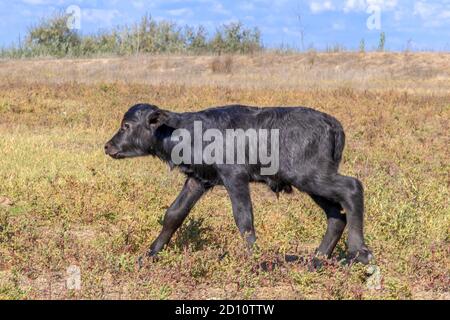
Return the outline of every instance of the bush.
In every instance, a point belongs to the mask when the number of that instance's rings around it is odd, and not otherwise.
[[[27,49],[40,54],[56,56],[64,56],[75,50],[79,46],[81,42],[80,38],[76,32],[68,28],[67,23],[69,16],[58,13],[51,18],[41,21],[41,23],[36,26],[29,29],[25,45]]]
[[[261,39],[259,30],[256,28],[252,30],[245,28],[242,23],[238,22],[225,25],[216,30],[216,34],[213,38],[211,45],[214,52],[219,53],[239,53],[246,54],[261,50]]]
[[[231,73],[232,70],[233,60],[232,56],[228,55],[227,55],[223,57],[217,57],[213,59],[210,66],[213,73]]]
[[[384,52],[385,48],[385,45],[386,37],[384,32],[381,32],[380,35],[378,49],[378,51],[383,52]]]
[[[359,52],[361,53],[365,53],[366,49],[365,48],[365,40],[363,39],[361,39],[359,45]]]
[[[104,31],[99,31],[95,34],[82,36],[67,27],[68,15],[59,13],[41,21],[38,25],[30,28],[24,45],[14,46],[0,50],[0,57],[17,57],[52,56],[58,57],[69,56],[87,56],[107,54],[120,55],[126,55],[142,53],[160,54],[165,53],[189,53],[196,54],[213,53],[217,54],[228,53],[240,53],[244,54],[256,52],[262,49],[259,29],[247,29],[241,22],[226,24],[218,28],[211,38],[203,26],[193,27],[189,26],[181,27],[171,21],[156,21],[149,15],[143,16],[140,22],[130,26],[123,26]]]
[[[185,34],[186,38],[187,50],[194,53],[200,53],[208,51],[208,39],[207,41],[208,34],[206,30],[203,26],[199,26],[197,29],[187,26],[186,25]]]

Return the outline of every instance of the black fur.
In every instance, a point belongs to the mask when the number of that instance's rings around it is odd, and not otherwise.
[[[247,158],[245,164],[235,164],[193,165],[181,163],[178,167],[187,177],[186,183],[178,197],[166,212],[161,233],[151,246],[149,254],[156,255],[169,241],[171,237],[187,216],[190,210],[206,191],[217,185],[223,185],[229,194],[232,204],[234,218],[240,231],[251,247],[256,239],[253,223],[253,214],[249,188],[249,182],[264,182],[275,192],[292,192],[292,186],[310,195],[315,202],[326,212],[328,224],[326,233],[318,249],[319,253],[330,256],[343,232],[345,225],[349,224],[348,247],[350,257],[362,263],[368,263],[372,256],[364,242],[363,233],[363,217],[364,205],[362,184],[356,178],[340,175],[338,171],[345,142],[345,136],[342,126],[334,117],[312,109],[303,107],[284,107],[262,108],[234,105],[207,109],[199,112],[176,113],[160,109],[154,105],[139,104],[130,108],[124,117],[120,130],[105,146],[106,153],[114,158],[123,158],[150,155],[155,156],[168,163],[171,168],[175,166],[171,158],[171,151],[176,142],[170,140],[173,131],[179,128],[183,128],[193,132],[193,121],[201,121],[204,129],[215,128],[223,132],[227,129],[279,129],[279,170],[275,175],[267,176],[260,174],[261,164],[249,164]]]

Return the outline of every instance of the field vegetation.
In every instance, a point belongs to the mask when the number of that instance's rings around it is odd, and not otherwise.
[[[0,299],[7,299],[106,299],[117,298],[172,299],[176,298],[285,299],[418,299],[422,298],[449,299],[450,276],[449,139],[450,100],[450,55],[434,53],[307,53],[298,54],[269,54],[212,56],[144,55],[123,58],[0,60],[0,279]],[[160,230],[163,213],[176,196],[183,183],[183,176],[177,171],[171,171],[157,159],[148,158],[114,161],[103,154],[103,146],[118,127],[124,111],[137,102],[149,102],[174,111],[193,111],[216,105],[238,103],[261,106],[304,105],[332,114],[342,122],[348,135],[341,173],[358,177],[364,184],[366,192],[366,236],[382,274],[381,289],[368,289],[366,268],[359,265],[346,266],[339,263],[345,252],[345,239],[340,242],[333,258],[316,271],[309,270],[310,262],[325,230],[325,215],[308,197],[298,192],[278,198],[264,185],[252,185],[258,248],[252,258],[247,256],[232,217],[230,204],[224,188],[215,188],[201,200],[158,261],[149,262],[139,271],[135,260],[145,252]],[[81,290],[66,289],[67,269],[71,265],[81,269]],[[299,256],[299,261],[286,262],[286,255]]]
[[[203,25],[193,27],[188,25],[180,26],[175,22],[163,20],[157,21],[147,14],[143,16],[139,22],[132,25],[118,26],[108,30],[101,30],[93,34],[83,34],[74,28],[70,28],[72,22],[72,16],[61,13],[55,13],[54,15],[43,18],[39,23],[29,28],[25,39],[19,39],[18,43],[0,49],[0,57],[13,58],[48,57],[79,57],[102,56],[120,56],[147,53],[157,54],[178,53],[195,55],[209,53],[219,54],[236,53],[243,54],[254,53],[263,49],[259,30],[255,28],[247,28],[240,22],[233,22],[219,26],[211,35]]]

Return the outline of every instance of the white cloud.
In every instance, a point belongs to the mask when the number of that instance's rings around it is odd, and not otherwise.
[[[301,33],[298,31],[291,29],[293,28],[283,27],[282,30],[285,34],[297,37],[301,36]]]
[[[344,6],[344,10],[345,12],[352,11],[364,11],[367,9],[367,5],[365,0],[346,0]]]
[[[34,14],[31,10],[25,9],[21,11],[21,15],[27,17],[32,17]]]
[[[95,22],[108,26],[112,25],[113,20],[120,16],[120,12],[118,10],[114,9],[83,9],[81,10],[82,16],[82,20],[84,20],[90,22]]]
[[[334,22],[332,25],[332,29],[334,30],[341,31],[339,30],[344,30],[345,28],[345,24],[342,22]]]
[[[23,3],[30,5],[63,5],[64,3],[68,3],[68,5],[80,2],[80,0],[74,0],[70,1],[66,0],[22,0]]]
[[[398,0],[345,0],[345,3],[343,9],[345,12],[356,11],[366,11],[368,7],[373,6],[378,6],[381,10],[388,11],[392,10],[396,8],[398,4]]]
[[[378,6],[382,10],[386,11],[395,9],[398,4],[398,0],[344,0],[340,1],[332,0],[313,0],[308,2],[311,13],[318,13],[326,11],[342,11],[346,12],[357,11],[366,11],[368,7],[373,6]]]
[[[436,2],[432,3],[423,1],[418,1],[414,3],[413,15],[421,18],[424,22],[424,26],[429,27],[435,27],[445,25],[450,25],[450,1]]]
[[[322,2],[314,1],[310,2],[309,6],[312,13],[317,13],[325,11],[330,11],[335,10],[335,6],[334,5],[331,1],[327,0]]]
[[[181,9],[176,9],[168,10],[169,15],[178,17],[183,16],[188,16],[193,14],[192,10],[188,8],[179,8]]]
[[[242,3],[238,5],[239,9],[247,11],[254,10],[255,8],[254,4],[252,2],[248,1]]]
[[[135,0],[131,1],[131,2],[133,6],[134,7],[138,9],[142,9],[145,5],[144,1],[140,0]]]
[[[442,11],[439,16],[444,19],[449,19],[449,23],[450,21],[450,7],[449,10]]]
[[[21,1],[27,4],[36,5],[48,4],[51,1],[43,0],[23,0]]]
[[[211,11],[215,13],[226,15],[230,15],[232,13],[229,10],[225,9],[223,5],[219,2],[214,1],[214,2],[211,3]]]
[[[437,6],[437,5],[419,1],[414,4],[414,9],[413,14],[416,15],[420,16],[423,20],[424,19],[428,18],[433,15],[436,10]]]
[[[256,18],[255,17],[250,15],[246,15],[244,18],[244,20],[249,21],[256,21]]]

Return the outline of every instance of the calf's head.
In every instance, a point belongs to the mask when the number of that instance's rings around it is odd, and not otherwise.
[[[166,112],[157,108],[156,106],[145,104],[137,104],[130,108],[125,114],[119,130],[105,146],[105,153],[113,158],[118,159],[142,156],[153,154],[154,146],[156,139],[155,135],[156,131],[163,123],[167,116]]]

